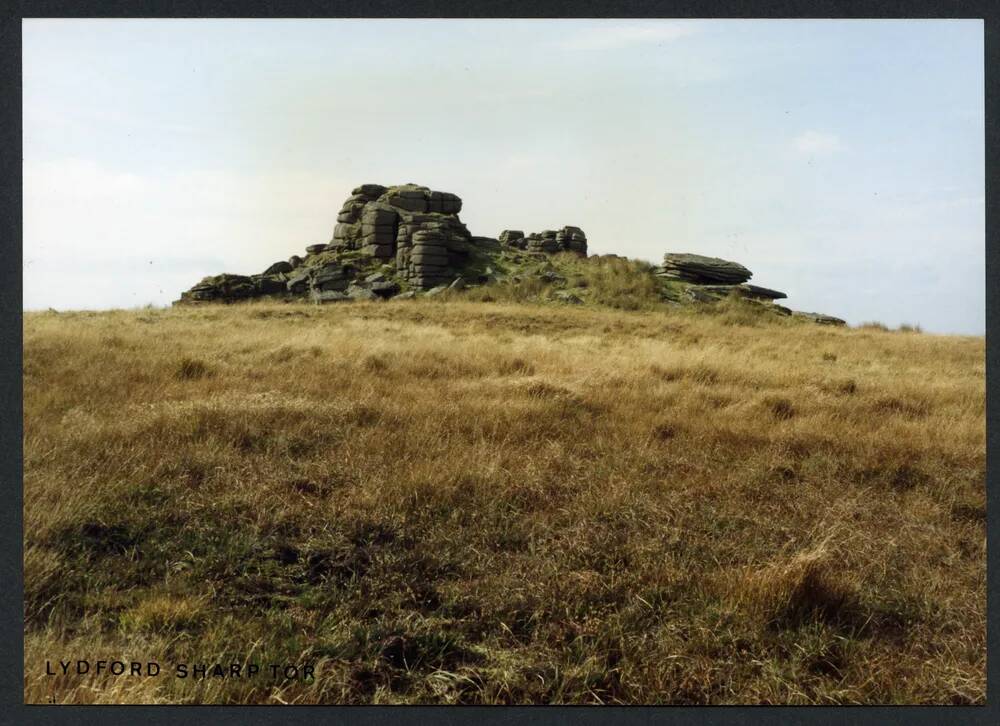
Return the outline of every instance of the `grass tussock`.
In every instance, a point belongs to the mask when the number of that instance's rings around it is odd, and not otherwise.
[[[422,300],[325,307],[265,304],[99,313],[29,313],[24,316],[24,442],[25,700],[75,703],[983,703],[985,696],[985,394],[984,339],[829,328],[744,315],[724,306],[711,315],[643,307],[627,311],[545,303],[534,304]],[[174,663],[311,664],[311,679],[121,678],[103,674],[46,676],[45,660],[67,655]],[[583,298],[627,283],[615,264],[557,260]]]
[[[665,309],[663,283],[652,274],[652,266],[646,262],[621,258],[580,257],[569,252],[535,258],[519,254],[519,262],[507,264],[505,284],[459,291],[447,291],[441,300],[473,300],[483,302],[562,302],[556,293],[561,287],[588,304],[619,310],[648,311]],[[553,279],[559,279],[560,286],[554,284]]]
[[[788,628],[812,620],[831,622],[845,621],[858,611],[859,599],[857,586],[847,580],[838,565],[838,560],[830,550],[822,545],[759,569],[751,570],[738,579],[730,596],[737,607],[775,628]]]
[[[884,323],[877,321],[864,322],[857,326],[860,330],[879,332],[919,333],[923,332],[921,326],[915,324],[903,323],[894,331]]]
[[[178,364],[175,373],[176,378],[182,380],[195,380],[203,378],[209,375],[209,368],[207,364],[201,360],[187,357],[184,357]]]
[[[190,633],[198,628],[204,611],[204,604],[197,598],[164,594],[151,596],[142,600],[122,615],[121,622],[123,629],[150,632],[169,631]]]
[[[767,402],[768,407],[773,418],[779,421],[786,421],[793,418],[796,414],[796,410],[793,404],[786,398],[776,398]]]

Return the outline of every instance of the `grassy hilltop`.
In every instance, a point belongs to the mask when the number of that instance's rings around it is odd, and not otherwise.
[[[649,306],[640,288],[629,311],[611,309],[613,284],[590,280],[584,298],[605,306],[546,304],[537,291],[446,293],[427,299],[334,305],[258,303],[99,313],[28,313],[24,320],[25,699],[30,702],[474,703],[982,703],[985,698],[985,340],[820,326],[732,300],[698,309]],[[314,663],[314,681],[174,678],[172,663]],[[45,676],[46,658],[157,660],[166,672],[157,678]]]

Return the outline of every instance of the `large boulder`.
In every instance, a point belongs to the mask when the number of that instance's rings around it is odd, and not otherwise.
[[[274,275],[282,273],[289,273],[294,269],[293,265],[287,261],[279,261],[268,267],[262,274],[265,275]]]
[[[741,264],[717,258],[687,253],[668,253],[664,255],[663,264],[654,271],[663,278],[685,281],[696,284],[742,284],[751,278],[752,272]]]
[[[253,297],[259,294],[259,283],[253,277],[224,273],[219,275],[204,278],[190,289],[182,294],[179,302],[185,303],[208,302],[212,301],[227,302]]]
[[[328,291],[332,290],[337,291],[343,291],[347,289],[351,277],[347,268],[341,264],[331,264],[321,268],[313,269],[310,273],[310,286],[313,290]]]
[[[352,194],[371,199],[376,199],[384,194],[387,189],[386,187],[378,184],[363,184],[353,190]]]

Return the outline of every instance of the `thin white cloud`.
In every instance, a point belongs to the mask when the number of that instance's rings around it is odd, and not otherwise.
[[[842,150],[846,147],[838,135],[814,130],[809,130],[800,134],[793,139],[793,146],[801,153],[811,155],[829,155]]]
[[[652,44],[670,42],[697,32],[698,28],[696,22],[684,21],[669,22],[649,21],[624,24],[618,24],[584,29],[559,41],[559,47],[569,50],[602,50],[646,44]]]

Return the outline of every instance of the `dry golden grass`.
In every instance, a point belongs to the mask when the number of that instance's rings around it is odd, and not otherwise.
[[[985,365],[983,340],[757,320],[748,310],[725,309],[714,315],[429,300],[336,306],[265,305],[24,315],[25,697],[27,702],[483,703],[982,703],[985,698]],[[312,681],[174,678],[172,663],[313,663]],[[46,659],[157,660],[166,672],[159,677],[45,676]]]

